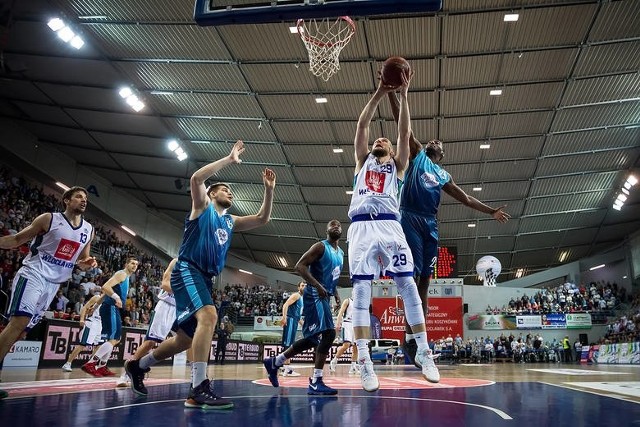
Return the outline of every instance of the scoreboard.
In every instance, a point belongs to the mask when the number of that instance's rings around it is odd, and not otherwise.
[[[457,255],[457,247],[448,247],[438,247],[438,256],[434,271],[432,278],[436,279],[447,278],[455,278],[458,276]]]

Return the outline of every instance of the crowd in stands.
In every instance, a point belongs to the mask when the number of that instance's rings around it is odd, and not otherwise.
[[[587,286],[583,282],[579,286],[568,282],[555,288],[543,289],[530,296],[525,293],[521,298],[512,297],[509,302],[501,307],[489,305],[486,310],[487,314],[521,315],[532,314],[566,313],[583,312],[611,311],[621,303],[627,302],[626,289],[614,283],[590,282]]]
[[[604,337],[600,340],[600,344],[609,344],[635,342],[640,341],[640,294],[636,294],[630,303],[630,306],[626,313],[619,317],[613,322],[609,324],[607,332]]]
[[[264,316],[278,316],[282,314],[282,306],[291,294],[280,289],[274,290],[266,284],[255,285],[227,284],[222,290],[218,289],[214,289],[214,302],[219,308],[220,316],[228,315],[235,324],[239,317]]]

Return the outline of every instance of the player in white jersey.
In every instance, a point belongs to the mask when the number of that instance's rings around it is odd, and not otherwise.
[[[90,243],[94,234],[94,229],[83,217],[87,204],[87,191],[81,187],[72,187],[64,193],[62,198],[65,210],[63,213],[47,213],[39,215],[33,222],[15,235],[0,237],[0,249],[11,249],[16,248],[32,240],[29,253],[22,262],[23,266],[16,273],[12,287],[12,296],[8,312],[11,317],[9,323],[0,335],[0,360],[3,360],[10,349],[27,327],[35,326],[44,312],[50,305],[61,284],[70,278],[75,264],[85,271],[98,265],[96,260],[90,256]],[[8,394],[0,389],[0,400]]]
[[[176,304],[170,283],[171,274],[178,258],[174,258],[165,270],[162,277],[161,290],[158,296],[158,301],[154,310],[148,331],[143,342],[138,348],[131,360],[138,360],[147,354],[154,348],[156,344],[162,342],[169,334],[176,319]],[[128,376],[124,370],[117,382],[116,387],[128,387]]]
[[[350,276],[353,286],[352,298],[354,307],[353,318],[354,332],[358,353],[362,386],[367,391],[375,391],[380,387],[368,350],[370,331],[369,307],[371,299],[371,282],[382,271],[385,275],[394,277],[398,290],[404,301],[406,318],[413,331],[418,346],[417,363],[421,365],[423,375],[428,381],[439,382],[439,375],[427,342],[424,312],[413,276],[413,258],[399,221],[399,181],[403,179],[409,156],[410,116],[407,95],[412,73],[407,71],[402,74],[403,84],[399,87],[390,87],[380,83],[377,90],[363,110],[358,121],[354,144],[356,168],[354,190],[349,211],[352,223],[348,231]],[[379,103],[386,94],[396,90],[400,91],[400,108],[398,126],[397,151],[394,157],[391,142],[385,138],[379,138],[374,141],[370,152],[368,148],[370,123]]]
[[[100,342],[102,327],[100,312],[100,307],[105,297],[104,293],[98,295],[94,295],[80,310],[80,318],[79,323],[82,328],[80,333],[79,342],[69,356],[66,363],[61,367],[64,372],[72,372],[72,363],[79,354],[88,346],[93,346],[94,354],[97,346]]]
[[[357,348],[354,344],[355,343],[352,319],[353,317],[353,301],[351,297],[344,300],[337,315],[336,328],[338,334],[342,328],[343,340],[343,345],[339,347],[334,358],[330,361],[330,371],[335,373],[339,359],[351,346],[352,350],[351,361],[351,366],[348,373],[351,374],[359,374],[360,372],[357,366],[358,353]]]

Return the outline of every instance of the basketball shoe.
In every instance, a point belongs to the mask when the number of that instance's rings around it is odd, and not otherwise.
[[[336,372],[336,370],[338,362],[337,357],[336,359],[335,357],[331,359],[329,368],[330,370],[330,372]]]
[[[339,392],[337,390],[327,386],[324,383],[322,377],[317,378],[315,383],[313,383],[311,378],[309,378],[308,395],[335,395]]]
[[[144,384],[144,380],[145,374],[149,372],[151,368],[144,369],[140,368],[138,360],[127,360],[124,366],[126,374],[128,375],[131,380],[131,388],[133,392],[139,395],[144,396],[148,395],[148,391]]]
[[[274,365],[276,360],[275,357],[270,357],[263,360],[263,364],[268,374],[268,378],[273,387],[279,387],[278,376],[278,366]]]
[[[373,367],[373,362],[369,361],[359,363],[360,367],[361,381],[362,386],[365,391],[372,392],[378,390],[379,386],[379,381]]]
[[[415,360],[415,364],[421,366],[422,374],[427,381],[434,383],[438,383],[440,380],[440,376],[439,371],[435,364],[434,359],[437,357],[433,355],[432,350],[424,350],[421,354],[417,354]]]
[[[72,370],[71,363],[67,362],[62,366],[62,370],[66,372],[72,372]]]
[[[102,377],[103,375],[99,372],[97,367],[96,366],[95,362],[88,362],[83,365],[82,365],[81,369],[85,372],[95,377]]]
[[[196,387],[191,387],[189,395],[184,404],[185,407],[190,408],[197,408],[206,410],[211,409],[231,409],[235,405],[231,401],[215,394],[211,388],[211,383],[209,379],[205,379],[201,384]]]

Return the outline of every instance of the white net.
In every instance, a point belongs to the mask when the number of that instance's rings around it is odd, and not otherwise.
[[[297,24],[298,32],[307,49],[310,63],[309,69],[315,76],[320,77],[326,81],[340,69],[339,59],[339,55],[341,51],[349,42],[355,32],[355,24],[349,17],[343,16],[334,20],[333,18],[326,18],[318,21],[314,19],[306,20],[299,19]]]

